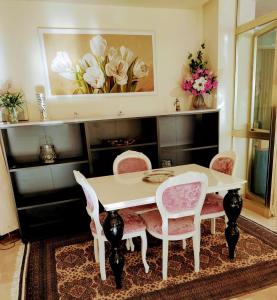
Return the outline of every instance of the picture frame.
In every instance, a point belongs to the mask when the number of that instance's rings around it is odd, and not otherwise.
[[[48,98],[84,96],[111,96],[152,95],[156,94],[155,41],[155,32],[145,31],[100,30],[92,29],[77,29],[39,28],[39,33],[46,80],[46,93]]]

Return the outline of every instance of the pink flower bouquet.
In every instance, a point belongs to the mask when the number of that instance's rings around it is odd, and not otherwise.
[[[182,82],[182,89],[190,93],[194,96],[204,95],[205,94],[209,94],[217,88],[218,83],[213,73],[206,68],[207,64],[207,61],[203,61],[203,54],[202,50],[197,50],[197,56],[194,58],[192,53],[189,53],[188,58],[190,61],[189,65],[190,69],[190,77],[186,79]],[[201,44],[201,49],[205,49],[205,44]]]
[[[214,90],[217,88],[218,83],[216,79],[216,75],[215,77],[212,72],[206,69],[202,69],[198,68],[195,72],[191,74],[191,78],[183,81],[182,86],[183,90],[184,90],[190,93],[195,96],[207,94],[209,94]]]

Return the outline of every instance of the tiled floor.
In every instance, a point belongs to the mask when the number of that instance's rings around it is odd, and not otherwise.
[[[18,261],[18,257],[20,257],[22,253],[22,243],[19,241],[17,241],[14,247],[8,250],[0,251],[0,300],[17,300],[16,292],[16,288],[18,285],[18,280],[20,271],[20,267]],[[237,300],[237,299],[244,300],[277,300],[277,284],[276,286],[268,288],[249,294],[232,299]],[[248,210],[243,210],[242,214],[248,218],[269,228],[272,230],[277,232],[277,217],[269,219],[264,218],[257,214]]]
[[[7,250],[0,250],[0,300],[13,300],[18,299],[17,294],[18,296],[18,286],[21,268],[21,264],[23,253],[24,246],[21,241],[17,241],[11,249]],[[4,249],[9,248],[8,244],[7,246],[0,245],[0,249]]]

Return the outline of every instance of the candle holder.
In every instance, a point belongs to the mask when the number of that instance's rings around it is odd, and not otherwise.
[[[49,120],[48,117],[47,107],[46,98],[44,94],[42,93],[37,93],[36,95],[37,101],[39,105],[40,111],[40,119],[41,121],[45,121]]]

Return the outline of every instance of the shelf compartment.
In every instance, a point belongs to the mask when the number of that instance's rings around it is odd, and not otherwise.
[[[64,203],[79,201],[84,198],[83,191],[78,185],[74,187],[67,188],[41,193],[36,193],[28,195],[19,195],[16,200],[17,204],[17,209],[20,210],[33,209],[37,208],[58,205]]]
[[[170,150],[187,151],[191,151],[202,150],[207,149],[218,148],[218,145],[203,145],[187,144],[183,144],[181,145],[171,145],[173,146],[168,145],[164,146],[160,146],[160,148],[163,152],[163,150],[167,151]]]
[[[91,147],[90,151],[94,152],[103,151],[113,151],[119,149],[127,149],[143,147],[154,146],[158,145],[157,144],[157,142],[144,142],[140,143],[127,145],[117,146],[113,146],[95,145],[91,145]]]
[[[39,239],[43,239],[49,237],[57,236],[61,234],[71,234],[75,231],[82,231],[87,228],[89,228],[89,218],[86,212],[85,203],[77,202],[72,202],[70,203],[62,203],[59,205],[44,207],[38,207],[34,209],[30,209],[22,210],[18,211],[19,217],[21,221],[21,233],[23,240],[28,241],[34,241]]]
[[[69,158],[57,159],[55,163],[47,164],[43,163],[40,161],[25,163],[17,163],[13,164],[11,168],[9,170],[10,173],[21,171],[25,169],[41,167],[48,167],[57,165],[74,164],[83,164],[88,163],[88,159],[85,157],[76,157],[74,158]]]

